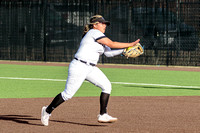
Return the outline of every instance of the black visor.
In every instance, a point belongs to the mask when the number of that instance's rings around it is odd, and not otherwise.
[[[105,20],[103,17],[99,17],[101,18],[96,18],[92,20],[91,19],[91,23],[99,22],[102,23],[106,24],[108,27],[110,24],[110,22]]]

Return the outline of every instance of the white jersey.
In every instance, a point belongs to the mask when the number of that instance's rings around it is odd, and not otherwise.
[[[99,59],[99,56],[103,54],[105,50],[105,45],[103,45],[97,42],[97,40],[102,38],[106,37],[101,31],[94,29],[92,29],[87,32],[87,33],[83,38],[80,44],[80,46],[76,54],[75,53],[75,57],[81,60],[83,60],[94,64],[98,64],[97,63]]]
[[[78,60],[81,60],[90,63],[97,64],[100,55],[105,54],[105,56],[110,57],[121,54],[123,51],[123,49],[113,50],[112,51],[110,47],[103,45],[97,42],[97,40],[106,37],[101,31],[94,29],[90,29],[87,33],[82,39],[80,46],[74,57],[78,59],[73,59],[69,66],[68,72],[68,76],[66,84],[65,89],[61,94],[64,100],[68,100],[72,98],[74,94],[75,94],[82,84],[84,80],[86,80],[101,88],[104,93],[110,94],[111,92],[112,87],[110,82],[103,72],[96,66],[89,65]]]

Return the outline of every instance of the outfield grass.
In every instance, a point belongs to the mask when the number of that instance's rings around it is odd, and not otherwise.
[[[121,69],[113,68],[100,68],[105,73],[112,83],[113,88],[111,96],[195,96],[200,96],[200,72],[176,71],[152,70]],[[0,64],[0,98],[23,98],[52,97],[64,90],[65,84],[65,80],[67,79],[67,75],[68,67],[58,66],[42,66],[20,65],[14,65]],[[101,89],[85,81],[75,96],[99,96]],[[27,78],[30,80],[12,79],[6,79],[1,77],[8,77]],[[63,81],[54,81],[38,80],[41,79],[60,79]],[[132,83],[138,83],[136,84],[120,84],[115,82]],[[162,84],[160,86],[150,85],[151,84]],[[32,80],[29,78],[40,78],[37,80]],[[163,85],[175,85],[172,87],[166,86],[162,86]],[[146,83],[144,84],[139,83]]]

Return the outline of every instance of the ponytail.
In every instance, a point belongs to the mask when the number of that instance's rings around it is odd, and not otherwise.
[[[93,28],[93,25],[91,24],[86,24],[84,28],[84,29],[82,37],[83,38],[88,31]]]

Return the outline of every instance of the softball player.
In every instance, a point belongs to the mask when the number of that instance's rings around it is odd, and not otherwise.
[[[107,114],[107,106],[109,98],[111,91],[111,83],[105,75],[96,65],[99,59],[100,55],[104,54],[108,57],[112,57],[121,54],[125,48],[136,45],[140,40],[138,39],[137,41],[129,43],[114,42],[104,35],[107,26],[109,26],[111,22],[105,20],[101,15],[95,15],[90,18],[90,23],[86,25],[84,31],[80,45],[79,49],[75,55],[75,57],[72,61],[69,66],[68,72],[68,76],[65,87],[64,91],[57,95],[50,104],[51,105],[42,107],[41,117],[41,121],[43,125],[48,126],[49,122],[49,118],[53,110],[62,103],[72,98],[77,91],[85,80],[86,80],[97,86],[101,88],[102,90],[100,97],[100,113],[98,116],[98,122],[114,122],[118,119]],[[111,50],[111,48],[115,48],[118,50]]]

